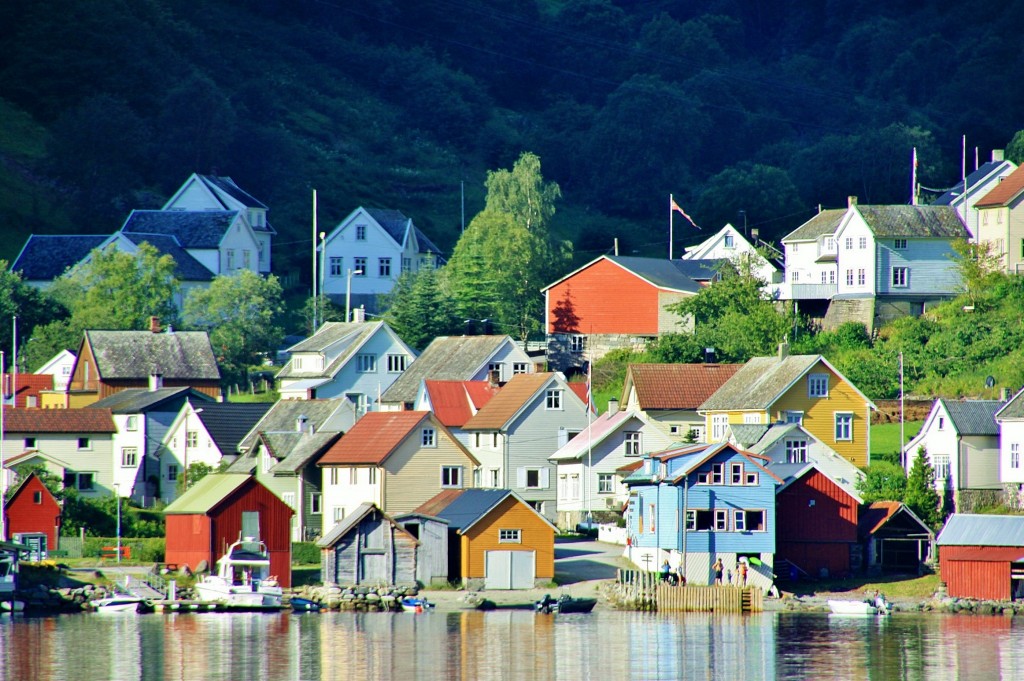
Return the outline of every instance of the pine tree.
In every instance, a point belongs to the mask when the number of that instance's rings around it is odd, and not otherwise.
[[[907,480],[904,502],[913,512],[932,528],[936,528],[942,523],[942,513],[940,506],[941,498],[935,487],[935,472],[928,459],[927,453],[924,447],[920,447]]]

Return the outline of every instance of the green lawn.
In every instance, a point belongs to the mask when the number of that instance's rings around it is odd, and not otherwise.
[[[900,423],[895,423],[872,425],[870,436],[870,453],[872,460],[876,457],[887,458],[895,456],[898,463],[898,454],[901,448],[900,443]],[[924,421],[908,421],[903,424],[904,432],[904,443],[908,442],[918,433]]]

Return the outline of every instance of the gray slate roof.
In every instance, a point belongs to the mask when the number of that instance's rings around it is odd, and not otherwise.
[[[163,234],[150,234],[135,232],[122,232],[122,236],[138,246],[144,242],[150,244],[162,254],[171,256],[175,262],[175,275],[179,281],[210,281],[214,278],[214,274],[189,253],[178,241],[176,236]]]
[[[940,400],[948,413],[959,435],[999,435],[999,429],[994,418],[995,413],[1005,404],[1001,401],[995,400]]]
[[[742,424],[729,425],[733,436],[739,446],[744,449],[748,449],[760,441],[768,431],[770,426],[764,425]]]
[[[301,416],[307,417],[307,424],[313,426],[316,431],[339,432],[332,429],[328,419],[344,406],[345,398],[330,399],[298,400],[281,400],[273,405],[239,442],[239,448],[251,450],[260,433],[297,433],[297,419]]]
[[[610,260],[646,279],[659,287],[694,293],[698,292],[703,288],[683,272],[693,265],[682,265],[687,261],[677,260],[668,261],[664,259],[627,256],[605,256]]]
[[[1010,419],[1020,419],[1024,418],[1024,392],[1024,388],[1015,394],[1001,409],[999,409],[997,415],[999,419],[1007,418]]]
[[[133,210],[122,227],[122,233],[159,234],[176,237],[182,247],[190,249],[216,249],[230,226],[240,216],[240,211],[193,211]]]
[[[208,335],[202,331],[153,333],[149,331],[109,331],[87,330],[84,336],[92,349],[98,374],[104,379],[147,379],[153,373],[163,374],[164,379],[199,380],[220,380],[220,374]]]
[[[304,433],[293,432],[287,433],[261,433],[260,439],[274,457],[280,462],[271,468],[271,473],[295,473],[323,453],[343,435],[339,432],[322,431],[324,432]]]
[[[239,443],[255,424],[268,412],[272,405],[268,403],[213,403],[199,405],[198,417],[223,455],[231,455],[237,453]]]
[[[858,205],[856,208],[876,237],[956,238],[966,238],[968,235],[964,224],[955,210],[949,206],[879,205]]]
[[[447,506],[436,514],[438,518],[448,521],[449,529],[460,530],[470,526],[485,515],[507,497],[512,491],[505,489],[466,489]]]
[[[819,237],[835,233],[842,219],[846,213],[846,209],[831,209],[822,211],[783,238],[782,243],[794,241],[806,241],[815,240]]]
[[[683,260],[673,261],[674,265],[679,272],[695,281],[706,281],[711,279],[716,276],[722,263],[729,262],[724,259],[695,259],[691,260]]]
[[[821,355],[790,355],[780,361],[777,356],[752,358],[700,406],[699,410],[754,410],[767,409],[782,393],[821,359]]]
[[[970,514],[952,514],[936,539],[938,545],[957,546],[981,546],[1024,547],[1024,516],[1013,516]]]
[[[414,402],[423,379],[440,380],[469,380],[472,376],[499,348],[507,340],[511,340],[509,336],[443,336],[435,338],[382,395],[381,402],[388,403]]]
[[[94,249],[100,246],[110,236],[98,235],[31,235],[28,239],[11,267],[11,272],[21,272],[24,279],[34,281],[49,281],[61,276],[68,268],[80,262]]]
[[[172,402],[187,397],[192,400],[202,402],[214,402],[213,398],[188,387],[177,387],[152,390],[142,388],[121,390],[90,405],[89,408],[109,408],[114,414],[128,414],[141,413],[161,406],[168,402]]]
[[[411,220],[398,210],[391,209],[363,208],[386,231],[400,246],[403,242],[407,226]],[[412,228],[421,251],[428,252],[440,255],[441,251],[423,232],[413,225]]]
[[[277,378],[333,377],[345,364],[364,341],[384,325],[383,321],[371,322],[350,323],[340,322],[325,322],[313,336],[288,348],[288,352],[293,354],[299,352],[320,352],[339,342],[344,344],[340,354],[322,370],[296,370],[293,365],[293,361],[289,361],[277,374]]]

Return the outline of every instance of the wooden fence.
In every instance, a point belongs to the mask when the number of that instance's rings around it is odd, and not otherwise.
[[[756,587],[720,586],[678,586],[662,581],[660,573],[619,569],[617,579],[621,599],[624,605],[642,610],[689,612],[763,612],[763,591]]]

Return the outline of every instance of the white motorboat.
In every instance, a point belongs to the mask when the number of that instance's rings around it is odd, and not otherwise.
[[[827,602],[830,609],[833,614],[842,615],[857,615],[864,616],[887,615],[891,614],[891,605],[885,600],[884,596],[878,595],[872,601],[844,600],[828,600]]]
[[[136,596],[124,594],[115,594],[115,595],[94,601],[90,604],[96,613],[122,613],[127,612],[136,613],[145,608],[145,599]]]
[[[250,538],[246,538],[232,544],[225,555],[217,561],[217,572],[204,577],[194,585],[199,601],[215,602],[234,607],[281,607],[283,592],[276,578],[270,575],[270,558],[265,543]]]

